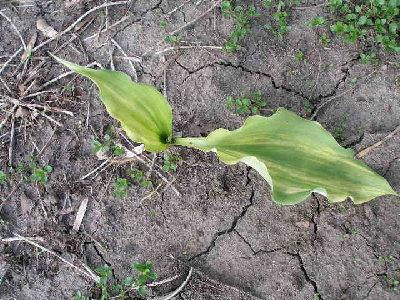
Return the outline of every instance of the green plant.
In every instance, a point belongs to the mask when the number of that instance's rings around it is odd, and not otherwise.
[[[67,86],[69,85],[61,87],[65,90],[72,91],[76,90],[75,89],[75,86]]]
[[[301,50],[297,50],[295,57],[293,59],[294,62],[303,62],[305,65],[307,61],[305,55]]]
[[[131,179],[137,184],[143,187],[149,187],[153,186],[153,183],[149,180],[145,178],[145,172],[142,170],[138,168],[133,168],[129,170],[128,169],[128,174]]]
[[[181,160],[181,158],[179,154],[164,154],[163,157],[163,162],[162,171],[167,172],[171,170],[176,171],[177,167],[177,163]]]
[[[2,171],[0,171],[0,184],[5,182],[7,179],[7,175]]]
[[[9,222],[0,218],[0,230],[7,230],[9,226]]]
[[[181,35],[169,35],[171,36],[167,36],[164,40],[165,42],[169,43],[174,46],[174,47],[178,45],[179,41],[184,37]]]
[[[139,274],[137,278],[129,277],[125,278],[121,284],[110,286],[109,280],[113,273],[113,271],[111,267],[107,265],[95,269],[95,272],[99,275],[100,279],[95,285],[100,289],[101,295],[100,300],[116,299],[123,300],[128,299],[128,292],[133,289],[137,291],[136,293],[139,298],[145,298],[147,294],[146,284],[150,281],[158,278],[158,276],[155,272],[153,268],[153,264],[151,261],[147,261],[143,263],[135,263],[131,265]],[[95,299],[84,296],[79,290],[76,296],[71,299],[74,300],[95,300]]]
[[[111,127],[103,137],[104,141],[102,142],[95,140],[92,141],[93,151],[94,154],[101,156],[109,157],[115,155],[113,156],[118,156],[122,155],[124,151],[123,150],[122,146],[118,143],[118,138],[115,132],[115,128]]]
[[[331,31],[338,34],[342,34],[345,42],[353,43],[363,36],[367,36],[369,32],[374,38],[375,42],[383,45],[385,50],[390,51],[395,51],[400,52],[399,24],[400,4],[399,0],[365,0],[354,3],[341,0],[330,0],[330,6],[331,12],[342,19],[333,23],[330,27]]]
[[[304,103],[304,108],[306,112],[307,115],[311,115],[313,110],[313,106],[311,102],[308,100],[306,100],[302,103]]]
[[[324,44],[326,44],[330,42],[332,40],[325,35],[322,35],[319,39],[320,42]]]
[[[129,76],[121,72],[105,70],[96,70],[85,68],[56,57],[56,59],[72,70],[85,76],[94,81],[100,89],[100,96],[110,114],[119,121],[129,137],[136,142],[143,143],[148,152],[162,152],[172,145],[192,147],[207,152],[215,152],[222,161],[228,164],[244,163],[258,171],[271,187],[273,200],[278,203],[288,205],[297,203],[305,199],[314,192],[324,195],[332,202],[341,202],[350,196],[355,203],[362,203],[382,195],[397,195],[384,178],[374,172],[363,162],[354,158],[354,152],[350,149],[345,149],[338,144],[333,137],[316,122],[303,119],[281,107],[272,117],[250,116],[241,128],[235,130],[217,129],[206,137],[190,138],[174,137],[172,133],[172,109],[161,93],[149,85],[132,82]]]
[[[241,115],[255,114],[259,114],[262,108],[268,105],[269,101],[261,98],[262,96],[262,91],[253,92],[249,98],[239,98],[235,99],[231,96],[227,96],[225,103],[226,107],[231,110],[235,111],[236,114]]]
[[[292,27],[288,26],[288,22],[289,12],[287,11],[282,11],[279,9],[285,5],[279,6],[279,4],[278,5],[278,11],[274,13],[273,12],[273,17],[275,20],[275,26],[271,25],[264,25],[264,29],[273,33],[274,33],[278,40],[283,40],[284,36],[291,28]],[[283,0],[278,2],[284,4]]]
[[[52,167],[49,165],[47,165],[43,167],[38,166],[35,162],[33,162],[29,163],[29,165],[30,169],[31,167],[32,173],[29,178],[31,181],[45,183],[49,180],[48,179],[47,177],[50,172],[52,172]]]
[[[165,28],[169,25],[168,22],[164,21],[162,23],[161,21],[159,25],[161,25],[159,26]]]
[[[118,196],[122,198],[125,198],[127,195],[127,190],[128,186],[127,179],[123,178],[117,178],[116,182],[114,183],[113,184],[114,189],[114,193]]]
[[[385,278],[387,281],[389,285],[389,288],[393,291],[397,291],[399,289],[400,285],[400,281],[394,278],[390,277],[386,275]]]
[[[388,256],[386,257],[380,257],[378,258],[379,262],[386,263],[392,262],[396,260],[396,258],[392,256]]]
[[[364,64],[377,64],[376,53],[376,51],[372,51],[370,54],[366,54],[362,53],[360,55],[360,62]]]
[[[233,18],[234,29],[230,36],[230,41],[225,42],[224,50],[229,53],[242,49],[238,42],[244,39],[246,35],[250,32],[250,23],[251,19],[259,16],[260,15],[256,10],[255,6],[250,6],[246,8],[240,5],[236,5],[236,0],[226,0],[221,2],[221,9],[223,13],[223,18]]]
[[[311,27],[320,26],[326,24],[327,20],[323,17],[318,17],[314,19],[307,23],[308,26],[313,26]]]
[[[345,129],[346,131],[347,126],[346,124],[347,120],[347,116],[342,116],[339,121],[338,123],[333,130],[333,135],[335,139],[339,142],[343,142],[346,138],[344,134]]]

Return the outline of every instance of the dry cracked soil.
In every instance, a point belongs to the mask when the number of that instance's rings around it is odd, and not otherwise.
[[[53,1],[0,1],[0,94],[2,98],[0,120],[4,125],[0,130],[0,167],[11,178],[1,185],[0,299],[71,299],[78,291],[99,298],[99,293],[91,279],[59,259],[56,254],[83,270],[83,263],[92,269],[108,264],[113,268],[112,281],[118,282],[133,274],[131,262],[151,260],[161,280],[178,275],[174,280],[150,289],[151,296],[165,295],[179,287],[192,267],[194,271],[187,284],[173,300],[235,299],[400,299],[400,292],[396,289],[400,275],[400,204],[398,196],[381,197],[363,205],[355,205],[348,201],[335,205],[316,195],[295,206],[281,206],[272,202],[268,186],[255,171],[241,164],[230,166],[221,163],[214,154],[174,147],[170,152],[182,155],[176,171],[162,173],[163,155],[143,154],[144,162],[112,163],[105,169],[98,167],[104,163],[93,154],[92,140],[104,141],[104,135],[120,125],[108,115],[100,100],[96,87],[87,80],[72,74],[59,78],[67,71],[49,56],[48,51],[80,64],[93,63],[125,72],[142,82],[152,84],[165,92],[174,114],[174,131],[186,136],[204,136],[216,128],[236,129],[246,119],[228,110],[224,103],[226,96],[240,97],[259,90],[270,102],[262,114],[268,117],[277,107],[285,107],[304,117],[316,114],[315,119],[338,138],[343,146],[359,151],[379,141],[400,126],[400,55],[380,51],[380,63],[376,65],[361,64],[358,55],[371,47],[367,43],[345,44],[335,35],[328,47],[317,41],[325,29],[307,27],[305,23],[316,17],[329,15],[322,1],[301,2],[298,6],[308,9],[292,9],[289,21],[291,29],[281,42],[261,28],[272,19],[267,10],[251,22],[251,33],[241,43],[243,50],[230,54],[220,50],[233,28],[232,20],[223,17],[219,8],[210,9],[217,1],[140,0],[94,9],[112,2],[85,0]],[[400,192],[400,134],[395,134],[369,153],[362,159]],[[112,183],[134,165],[148,171],[151,164],[151,177],[157,190],[129,184],[126,198],[116,197]],[[23,176],[24,169],[9,175],[10,149],[12,167],[29,165],[29,156],[36,156],[39,164],[53,166],[46,183],[35,183]],[[194,46],[184,49],[174,49],[162,40],[177,28],[183,37],[175,47]],[[79,207],[86,198],[88,203],[79,231],[73,229]],[[49,253],[18,238],[15,234],[30,238],[54,253]],[[294,62],[293,58],[299,49],[305,54],[306,62]],[[116,139],[126,147],[132,148],[117,129]],[[76,20],[92,8],[93,12],[76,24]],[[20,100],[18,106],[8,102],[9,96]],[[30,51],[19,50],[23,39]],[[45,20],[48,26],[36,26],[39,19]],[[35,50],[53,34],[54,39]],[[24,52],[31,58],[21,63]],[[248,1],[260,8],[261,1]],[[135,299],[135,293],[131,292],[128,299]],[[159,25],[168,22],[166,29]]]

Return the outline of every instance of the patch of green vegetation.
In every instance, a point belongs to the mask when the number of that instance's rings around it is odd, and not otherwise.
[[[380,257],[378,258],[379,262],[386,263],[392,262],[396,260],[397,259],[393,256],[388,256],[386,257]]]
[[[304,103],[304,108],[305,110],[307,115],[310,116],[312,112],[313,108],[312,103],[308,100],[306,100],[302,103]]]
[[[343,241],[350,237],[352,235],[354,235],[358,233],[359,232],[355,229],[352,230],[348,233],[343,234],[339,239],[339,240]]]
[[[0,218],[0,230],[7,230],[9,226],[9,222],[5,220]]]
[[[152,187],[153,185],[152,181],[145,178],[145,171],[141,170],[143,169],[135,168],[131,168],[133,169],[128,170],[128,176],[137,184],[143,187]]]
[[[300,50],[297,50],[296,53],[295,57],[293,58],[293,62],[303,62],[305,65],[307,62],[307,60],[304,53]]]
[[[337,125],[336,126],[333,130],[333,135],[334,137],[339,143],[344,141],[346,137],[345,138],[344,131],[346,130],[347,126],[346,121],[347,123],[347,116],[342,116],[344,117],[341,117]]]
[[[370,32],[374,37],[375,42],[382,45],[386,51],[393,51],[400,52],[399,20],[400,10],[400,2],[397,0],[366,0],[355,3],[339,0],[330,0],[330,9],[332,14],[341,19],[333,23],[330,27],[331,31],[337,34],[342,34],[344,42],[354,43],[361,37],[366,36]]]
[[[162,23],[161,21],[159,25],[161,25],[159,26],[165,28],[170,24],[168,22],[164,21]]]
[[[288,22],[289,12],[287,11],[278,11],[273,14],[273,16],[275,20],[275,25],[272,25],[268,24],[264,25],[264,29],[271,32],[275,35],[278,40],[283,40],[284,36],[291,28],[292,27],[288,26]]]
[[[324,44],[326,44],[330,42],[332,40],[325,35],[322,35],[319,39],[320,42]]]
[[[163,162],[162,171],[165,172],[172,171],[170,170],[176,171],[177,169],[177,164],[181,159],[180,153],[170,154],[165,153],[163,156]]]
[[[111,267],[107,265],[95,269],[95,271],[100,277],[100,281],[95,285],[100,289],[101,295],[100,300],[117,299],[121,300],[130,299],[128,296],[128,291],[134,289],[136,290],[137,296],[141,299],[146,298],[148,291],[147,293],[146,285],[149,281],[157,279],[158,277],[153,268],[153,264],[151,261],[147,261],[143,263],[134,263],[132,266],[135,270],[139,272],[139,276],[137,278],[129,277],[125,278],[122,283],[110,286],[109,280],[113,273],[113,271]],[[78,291],[76,296],[71,299],[74,300],[95,300],[94,298],[90,298],[83,295]]]
[[[347,213],[348,209],[345,205],[341,204],[338,204],[340,214],[341,212],[342,214]]]
[[[233,110],[236,114],[240,115],[259,114],[263,108],[269,104],[269,100],[263,99],[261,91],[256,91],[249,96],[251,97],[245,98],[239,98],[235,99],[231,96],[227,96],[225,103],[226,107],[230,110]]]
[[[62,86],[62,87],[64,90],[73,91],[75,90],[75,86],[71,86],[67,85],[68,86]]]
[[[127,192],[128,184],[127,179],[123,178],[117,178],[116,182],[114,184],[113,182],[114,191],[115,195],[120,196],[118,197],[124,198],[127,196]]]
[[[386,281],[387,280],[389,287],[392,291],[397,291],[399,289],[400,285],[400,281],[396,279],[389,276],[385,276]]]
[[[327,20],[323,17],[318,17],[314,19],[307,23],[308,26],[310,26],[314,27],[323,25],[327,23]]]
[[[398,76],[397,78],[396,76],[395,83],[396,87],[400,89],[400,76]]]
[[[119,145],[118,141],[118,137],[116,133],[115,127],[111,127],[104,136],[103,139],[104,141],[102,142],[95,140],[92,141],[93,151],[94,154],[99,154],[99,152],[106,157],[115,156],[119,156],[123,154],[123,148]]]
[[[372,51],[370,54],[366,54],[362,53],[360,55],[360,62],[364,64],[376,65],[378,62],[377,58],[376,57],[376,51]]]
[[[4,183],[7,179],[7,177],[6,173],[5,173],[2,171],[0,171],[0,184]]]
[[[53,168],[49,165],[47,165],[43,167],[38,166],[36,163],[33,162],[29,163],[29,165],[30,169],[31,167],[32,173],[29,178],[31,181],[36,182],[46,183],[48,181],[48,177],[47,177],[50,172],[52,172]]]
[[[245,37],[250,31],[250,23],[251,19],[259,16],[260,14],[256,10],[255,6],[251,5],[246,8],[246,7],[240,5],[236,5],[236,0],[226,0],[221,2],[221,8],[224,18],[232,18],[233,20],[234,28],[230,36],[230,40],[225,43],[224,50],[229,53],[240,50],[242,48],[238,43],[245,38]]]
[[[178,46],[180,40],[182,40],[183,36],[179,34],[180,35],[172,35],[168,36],[163,40],[166,42],[170,44],[175,47]]]
[[[357,77],[353,77],[353,79],[352,77],[349,83],[349,85],[354,87],[356,84],[358,80],[358,78]]]

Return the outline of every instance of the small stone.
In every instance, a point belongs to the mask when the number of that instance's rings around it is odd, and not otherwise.
[[[310,222],[306,221],[298,221],[300,222],[296,222],[295,225],[300,228],[309,228],[310,226]]]

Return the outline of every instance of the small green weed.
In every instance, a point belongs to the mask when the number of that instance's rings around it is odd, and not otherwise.
[[[159,25],[161,25],[159,26],[164,28],[168,27],[169,23],[165,21],[161,22],[160,23]]]
[[[176,171],[177,169],[177,164],[181,159],[180,155],[178,153],[174,154],[166,154],[166,152],[163,156],[163,163],[162,170],[163,172],[167,172],[171,170]]]
[[[319,39],[320,42],[324,44],[327,44],[332,40],[325,35],[322,35]]]
[[[117,178],[116,182],[114,184],[113,182],[114,191],[115,195],[120,196],[118,197],[125,198],[127,195],[127,190],[128,186],[127,179],[123,178]]]
[[[348,233],[346,233],[339,238],[339,240],[343,241],[350,237],[352,235],[354,235],[358,233],[359,232],[355,229],[353,229]]]
[[[131,168],[133,169],[128,170],[128,174],[131,179],[137,184],[143,187],[152,187],[153,185],[152,181],[145,178],[145,172],[142,170],[138,168]]]
[[[375,42],[383,45],[386,51],[395,51],[400,52],[399,35],[399,28],[400,2],[397,0],[366,0],[355,3],[354,4],[343,0],[330,0],[330,8],[332,13],[341,18],[341,20],[334,23],[330,26],[331,31],[337,34],[342,34],[344,42],[354,43],[361,37],[366,36],[369,32],[374,36]]]
[[[45,183],[48,181],[48,174],[53,170],[51,166],[49,165],[47,165],[43,167],[38,166],[35,162],[33,162],[29,163],[29,165],[30,169],[31,167],[32,173],[29,177],[30,180],[34,182],[38,182]]]
[[[397,78],[396,76],[395,82],[395,86],[400,89],[400,76],[398,76]]]
[[[71,92],[75,90],[75,86],[70,86],[66,85],[68,86],[63,86],[61,87],[65,90],[71,91]]]
[[[256,10],[256,8],[252,5],[247,8],[240,5],[236,5],[236,0],[226,0],[221,2],[221,8],[224,18],[233,18],[234,28],[230,36],[230,41],[225,43],[224,50],[229,53],[240,50],[242,48],[238,43],[245,38],[245,37],[250,31],[250,23],[251,19],[259,16],[260,15]]]
[[[157,279],[158,277],[153,268],[153,264],[151,261],[147,261],[143,263],[135,263],[131,266],[141,274],[136,278],[128,277],[123,280],[122,284],[117,284],[110,287],[109,280],[113,273],[113,271],[111,267],[107,265],[95,269],[95,271],[100,277],[100,281],[95,285],[100,289],[101,295],[100,300],[107,300],[112,298],[122,300],[128,299],[128,291],[135,287],[137,293],[137,297],[141,298],[145,298],[147,294],[146,284],[151,280]],[[83,295],[78,291],[76,296],[71,299],[74,300],[95,300],[94,298],[90,298]]]
[[[306,100],[302,103],[304,103],[304,108],[305,110],[307,115],[310,116],[312,112],[313,108],[312,103],[308,100]]]
[[[239,98],[235,99],[231,96],[227,96],[225,103],[226,107],[230,110],[236,111],[234,112],[239,115],[260,114],[262,108],[263,108],[269,104],[269,101],[265,99],[262,99],[262,91],[256,91],[249,96],[251,97],[245,98]]]
[[[388,256],[386,257],[380,257],[378,258],[379,262],[386,263],[392,262],[396,260],[396,258],[392,256]]]
[[[171,36],[167,36],[164,40],[166,42],[174,46],[174,47],[178,46],[180,40],[182,40],[183,36],[181,35],[169,35]]]
[[[327,20],[323,17],[318,17],[314,19],[307,23],[308,26],[313,26],[311,27],[319,26],[323,25],[327,23]]]
[[[339,209],[339,212],[343,214],[346,213],[347,213],[348,209],[345,205],[341,204],[338,205]]]
[[[0,184],[4,183],[7,179],[7,177],[6,173],[5,173],[2,171],[0,171]]]
[[[111,127],[103,137],[104,141],[102,142],[95,140],[92,141],[93,150],[93,154],[100,155],[98,154],[103,155],[107,157],[114,155],[115,156],[119,156],[123,154],[123,149],[118,143],[118,138],[116,134],[115,129],[114,127]]]
[[[400,281],[394,278],[387,276],[385,276],[386,281],[387,280],[389,287],[392,291],[397,291],[399,289],[400,285]]]
[[[307,62],[307,60],[304,53],[300,50],[297,50],[295,57],[293,58],[293,62],[303,62],[305,65]]]
[[[9,222],[0,218],[0,230],[7,230],[9,226]]]
[[[360,62],[364,64],[367,64],[374,65],[378,63],[378,61],[376,57],[376,51],[372,51],[370,54],[366,54],[362,53],[360,55]]]
[[[347,116],[343,116],[339,121],[335,128],[334,127],[333,134],[334,138],[339,142],[343,142],[345,139],[344,131],[346,130],[347,126],[346,121],[347,123]]]

